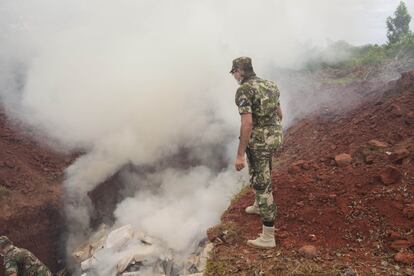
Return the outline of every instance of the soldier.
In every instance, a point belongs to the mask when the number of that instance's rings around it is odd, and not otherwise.
[[[5,276],[52,276],[52,274],[48,268],[28,250],[16,247],[6,236],[0,236],[0,255],[4,257]]]
[[[279,99],[280,93],[275,83],[271,81],[264,80],[256,76],[252,66],[251,59],[247,57],[241,57],[234,60],[232,68],[230,72],[234,77],[240,86],[236,92],[235,101],[241,116],[241,121],[240,138],[235,165],[237,171],[242,170],[245,166],[245,155],[246,153],[249,168],[250,182],[250,186],[255,190],[255,201],[253,205],[246,208],[246,213],[251,214],[260,214],[262,221],[262,234],[256,239],[247,241],[248,245],[260,248],[270,248],[275,247],[274,228],[274,223],[276,215],[276,206],[273,199],[271,178],[272,162],[272,156],[276,149],[281,146],[283,137],[281,124],[282,116]]]

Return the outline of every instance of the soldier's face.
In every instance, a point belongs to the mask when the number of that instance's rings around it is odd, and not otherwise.
[[[239,69],[236,69],[233,74],[233,75],[235,79],[238,83],[239,84],[240,84],[242,79],[241,72]]]

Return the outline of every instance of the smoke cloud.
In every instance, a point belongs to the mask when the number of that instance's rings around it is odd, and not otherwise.
[[[164,241],[168,247],[178,251],[186,251],[191,243],[203,236],[207,227],[217,222],[233,193],[240,188],[242,182],[232,168],[238,134],[239,117],[234,104],[234,95],[237,85],[229,74],[232,59],[243,55],[252,56],[257,74],[271,77],[270,67],[298,68],[311,56],[313,45],[324,45],[327,38],[360,41],[369,30],[364,28],[366,17],[362,12],[368,4],[375,6],[376,1],[341,1],[337,0],[305,1],[207,1],[196,0],[188,1],[131,1],[83,1],[43,0],[30,2],[17,0],[1,2],[0,8],[0,95],[2,104],[10,115],[23,121],[53,142],[61,150],[86,152],[67,169],[67,177],[64,184],[66,209],[71,233],[69,248],[73,248],[89,230],[89,222],[92,209],[87,193],[128,164],[136,166],[154,166],[179,155],[183,148],[189,150],[196,163],[185,168],[165,166],[145,175],[130,174],[124,179],[136,191],[119,204],[115,212],[116,225],[131,224]],[[288,113],[284,115],[288,122],[293,122],[293,116]],[[225,165],[218,166],[224,159]],[[288,88],[281,93],[289,93]]]

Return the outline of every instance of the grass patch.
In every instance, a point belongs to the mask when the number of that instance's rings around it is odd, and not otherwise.
[[[231,204],[233,204],[239,200],[244,196],[248,194],[251,190],[250,186],[246,184],[247,185],[242,186],[239,192],[235,193],[231,199]]]
[[[1,200],[9,194],[10,190],[7,188],[3,186],[0,186],[0,200]]]
[[[235,257],[233,256],[227,256],[223,259],[218,259],[213,249],[213,252],[207,262],[205,270],[203,275],[237,275],[237,269],[232,265],[232,261],[229,260]],[[226,244],[235,244],[236,239],[240,237],[240,232],[235,223],[230,221],[231,222],[223,222],[208,230],[211,233],[217,237],[217,239]]]
[[[237,275],[236,273],[232,272],[234,268],[228,263],[230,262],[222,261],[218,260],[208,259],[205,270],[204,275],[210,276],[225,275]]]
[[[323,82],[326,84],[331,84],[336,85],[345,86],[356,81],[358,79],[351,75],[348,75],[348,76],[341,78],[332,79],[328,79]]]

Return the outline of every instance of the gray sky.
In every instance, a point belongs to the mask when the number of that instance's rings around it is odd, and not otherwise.
[[[401,0],[377,0],[378,4],[373,11],[372,17],[368,21],[369,26],[372,26],[372,32],[366,40],[362,39],[357,43],[370,43],[368,42],[377,43],[382,43],[386,42],[385,18],[391,15],[392,17],[394,12],[400,1]],[[414,0],[406,0],[405,2],[407,6],[409,13],[414,17]],[[411,30],[414,30],[414,21],[412,18],[410,25]]]
[[[344,39],[354,44],[359,44],[376,43],[381,44],[387,42],[386,33],[386,25],[385,21],[388,16],[393,16],[393,14],[400,1],[401,0],[377,0],[373,1],[367,0],[362,0],[358,1],[355,1],[355,11],[354,15],[360,23],[365,21],[366,26],[362,26],[361,30],[355,29],[355,33],[361,31],[359,36],[353,37],[347,34],[341,39],[341,33],[337,33],[337,37],[331,37],[332,40]],[[409,13],[414,17],[414,0],[405,0]],[[410,24],[411,30],[414,30],[414,20],[412,19]],[[344,22],[345,28],[348,22]],[[328,33],[332,35],[332,31]],[[343,11],[339,11],[340,14]]]
[[[386,34],[386,18],[392,15],[399,4],[401,0],[297,0],[276,0],[277,5],[275,6],[278,11],[274,18],[282,18],[283,25],[291,32],[296,39],[307,41],[315,44],[319,44],[331,41],[345,40],[353,44],[359,45],[363,44],[374,43],[382,44],[387,41]],[[414,0],[405,0],[409,13],[414,17]],[[413,19],[410,24],[412,31],[414,28]],[[279,24],[276,29],[281,27]]]

